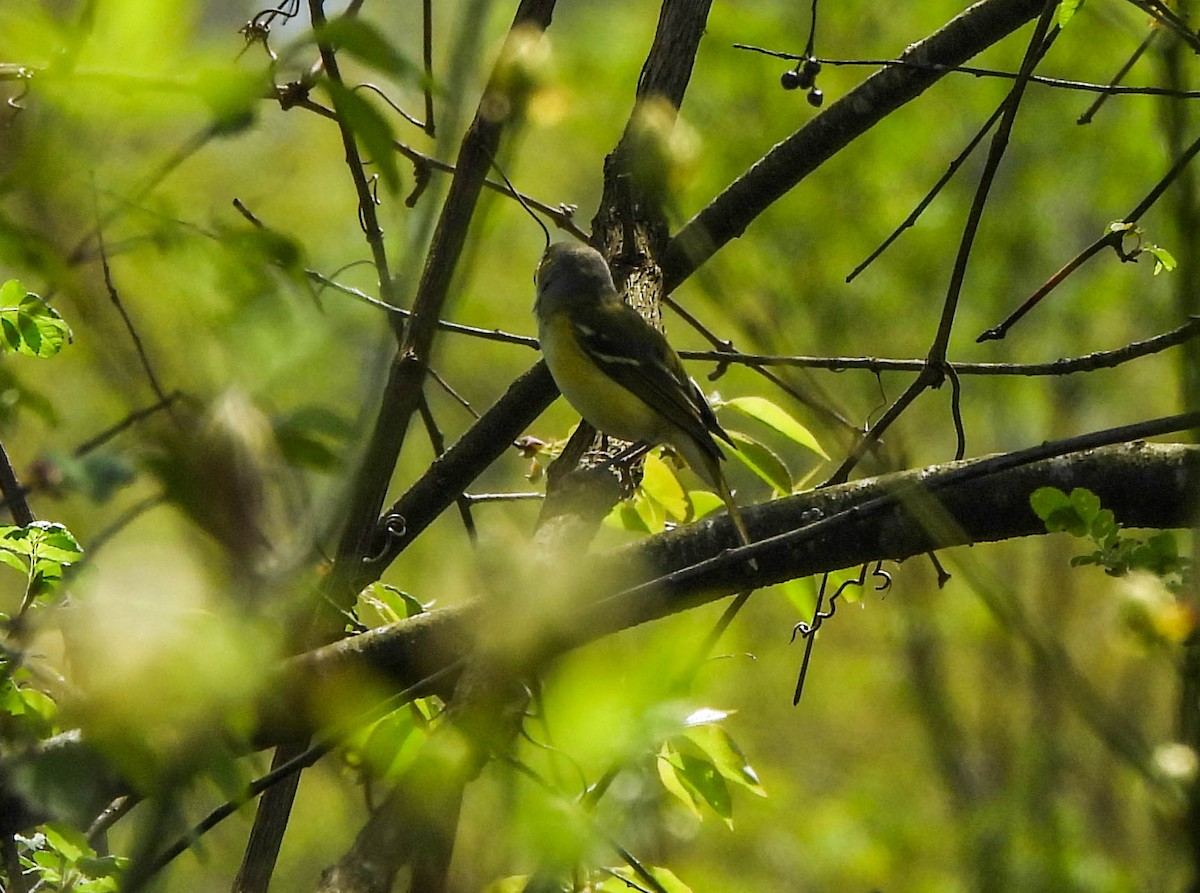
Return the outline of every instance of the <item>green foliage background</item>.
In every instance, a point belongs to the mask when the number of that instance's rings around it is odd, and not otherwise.
[[[314,293],[304,267],[376,294],[335,124],[264,98],[266,55],[235,32],[257,9],[245,3],[99,2],[88,34],[73,3],[0,4],[0,60],[38,68],[16,108],[0,108],[0,281],[17,277],[69,320],[76,341],[50,362],[3,356],[4,442],[19,472],[64,454],[155,397],[106,284],[95,248],[100,219],[112,278],[162,387],[191,395],[174,410],[197,424],[189,443],[173,442],[161,416],[118,436],[101,453],[139,471],[131,485],[99,503],[81,486],[34,494],[35,512],[66,525],[89,550],[126,511],[165,489],[171,496],[108,538],[37,629],[36,650],[81,694],[64,709],[136,765],[205,771],[170,820],[180,829],[221,796],[211,779],[250,776],[253,768],[186,745],[216,709],[236,718],[280,644],[249,566],[294,561],[316,573],[304,542],[330,547],[347,478],[391,355],[392,336],[381,311],[331,290]],[[941,555],[953,577],[940,591],[927,561],[891,567],[892,589],[844,606],[821,632],[803,701],[789,705],[802,648],[788,637],[814,596],[808,580],[756,594],[683,704],[664,704],[662,680],[684,665],[721,611],[714,605],[589,647],[564,659],[548,677],[545,709],[555,742],[593,779],[614,760],[630,761],[599,816],[620,841],[650,863],[668,866],[694,890],[1178,890],[1188,869],[1179,851],[1179,802],[1096,737],[1095,718],[1030,645],[1030,637],[1062,647],[1112,712],[1154,748],[1174,740],[1175,646],[1134,637],[1127,609],[1152,602],[1146,586],[1067,566],[1079,547],[1058,536]],[[1009,81],[953,73],[821,167],[685,283],[675,298],[738,348],[764,353],[921,358],[929,348],[982,155],[978,152],[901,241],[850,285],[844,277],[913,207],[1008,90]],[[1189,105],[1145,96],[1111,98],[1087,127],[1074,123],[1092,95],[1031,85],[982,225],[950,350],[951,361],[1036,362],[1116,347],[1176,327],[1190,311],[1194,232],[1180,232],[1174,192],[1142,220],[1151,241],[1168,247],[1185,268],[1170,276],[1102,254],[998,343],[973,340],[1136,203],[1171,164],[1170,126],[1191,137]],[[603,159],[622,133],[657,14],[656,4],[560,2],[525,122],[504,138],[499,162],[519,188],[547,203],[574,203],[585,229],[598,200]],[[671,200],[674,225],[685,221],[766,150],[816,114],[801,94],[779,88],[784,61],[732,48],[735,41],[799,54],[807,35],[807,3],[715,3],[678,127],[691,149]],[[1184,352],[1069,378],[966,377],[962,393],[969,456],[1173,412],[1185,404]],[[457,322],[527,335],[540,234],[518,206],[489,192],[481,204],[447,315]],[[710,812],[698,820],[661,791],[653,771],[655,715],[682,716],[701,705],[737,711],[725,724],[758,772],[768,797],[734,791],[732,831]],[[478,594],[528,537],[537,504],[511,501],[477,508],[482,543],[473,549],[449,511],[391,568],[385,580],[438,607]],[[511,3],[436,3],[437,140],[428,139],[364,92],[404,143],[450,161],[511,17]],[[455,863],[464,890],[531,867],[560,822],[541,794],[493,766],[469,792]],[[349,845],[366,807],[337,759],[307,774],[282,857],[278,889],[303,889]],[[817,55],[855,60],[891,58],[965,8],[963,3],[878,4],[853,0],[820,8]],[[1091,0],[1059,38],[1042,71],[1076,81],[1106,82],[1146,33],[1145,15],[1119,0]],[[484,409],[537,357],[530,348],[443,335],[434,366],[473,407]],[[402,299],[410,298],[447,177],[437,173],[411,210],[412,166],[402,162],[399,192],[379,186],[380,212]],[[955,439],[946,389],[924,396],[888,435],[882,471],[950,460]],[[907,375],[797,371],[786,377],[860,426],[907,384]],[[172,871],[170,889],[215,890],[234,872],[250,814],[231,819]],[[737,367],[714,385],[724,397],[763,394],[787,406],[838,459],[849,445],[845,430]],[[299,411],[326,413],[305,435],[340,458],[333,468],[287,466],[270,434]],[[366,3],[363,14],[408,60],[419,60],[420,5]],[[301,19],[273,29],[277,84],[294,78],[316,58]],[[346,81],[370,80],[414,115],[422,108],[418,79],[372,71],[344,55]],[[477,492],[530,490],[529,461],[512,451],[477,483]],[[818,80],[829,105],[874,68],[826,65]],[[451,441],[472,422],[455,400],[431,388],[431,408]],[[425,468],[432,452],[414,436],[396,472],[397,492]],[[269,548],[218,520],[245,497]],[[528,433],[560,439],[576,419],[560,400]],[[1019,35],[972,63],[1015,71],[1025,47]],[[798,479],[827,474],[804,449],[773,441]],[[1132,71],[1130,83],[1161,83],[1163,56],[1153,51]],[[681,320],[666,318],[677,348],[707,346]],[[744,503],[769,496],[748,473],[734,480]],[[279,237],[267,239],[232,208],[236,197]],[[11,614],[22,595],[15,575],[0,600]],[[521,755],[547,770],[553,760],[529,746]],[[600,862],[617,860],[593,839],[584,845]],[[578,790],[567,764],[558,764],[565,789]]]

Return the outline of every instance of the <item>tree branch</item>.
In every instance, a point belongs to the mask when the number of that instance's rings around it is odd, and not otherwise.
[[[882,69],[772,149],[730,185],[676,234],[661,261],[668,292],[675,288],[728,241],[738,237],[767,208],[835,154],[896,109],[920,95],[953,68],[1007,36],[1041,11],[1045,4],[1039,0],[981,0],[931,36],[909,47],[900,57],[900,62],[913,61],[917,66],[890,66]]]

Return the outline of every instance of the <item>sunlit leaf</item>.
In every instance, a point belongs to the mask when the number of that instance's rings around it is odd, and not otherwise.
[[[829,457],[811,432],[781,407],[771,401],[761,397],[752,396],[732,399],[719,404],[723,408],[730,408],[759,421],[800,445],[816,453],[828,461]]]
[[[1160,246],[1149,246],[1145,249],[1155,258],[1155,262],[1153,270],[1153,275],[1158,275],[1163,272],[1171,272],[1175,270],[1177,262],[1173,255],[1166,249]]]
[[[732,828],[732,799],[726,781],[712,761],[683,752],[677,752],[670,762],[676,770],[676,776],[694,795],[698,795],[728,826]]]
[[[656,767],[661,782],[666,790],[671,794],[693,814],[698,818],[702,817],[699,807],[699,798],[685,782],[682,773],[682,761],[680,755],[667,744],[664,744],[658,754],[656,761]]]
[[[15,280],[8,280],[0,291],[0,333],[7,348],[23,355],[42,358],[54,356],[73,339],[71,330],[58,312],[47,304],[38,295],[27,293]]]
[[[711,763],[724,778],[740,785],[760,796],[766,796],[766,792],[763,788],[756,773],[730,734],[722,727],[713,723],[694,725],[686,730],[685,735],[701,750]]]
[[[1055,14],[1057,24],[1059,28],[1065,28],[1071,19],[1082,5],[1085,0],[1061,0]]]
[[[607,876],[597,882],[593,882],[588,889],[601,893],[628,893],[640,889],[646,889],[646,880],[630,866],[621,866],[610,870]],[[675,874],[668,869],[660,866],[643,866],[666,893],[692,893],[692,889],[681,881]]]
[[[701,708],[694,711],[684,719],[683,724],[685,728],[721,722],[730,716],[732,712],[711,708]]]
[[[640,488],[643,493],[663,509],[666,516],[672,520],[683,521],[688,515],[689,504],[685,492],[676,475],[664,460],[652,452],[646,456]]]
[[[691,507],[689,518],[696,519],[702,518],[714,511],[724,508],[724,503],[717,494],[709,490],[693,490],[686,493]]]

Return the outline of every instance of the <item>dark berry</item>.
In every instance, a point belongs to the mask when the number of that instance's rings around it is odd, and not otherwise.
[[[797,83],[800,88],[807,90],[811,88],[814,83],[814,79],[806,69],[801,69],[797,75]]]
[[[780,77],[781,86],[786,90],[794,90],[802,86],[801,81],[801,74],[796,70],[790,69],[783,72]]]
[[[803,73],[813,79],[821,72],[821,64],[816,59],[810,58],[803,63]]]
[[[807,100],[811,106],[818,108],[822,105],[824,97],[822,92],[819,88],[813,87],[807,95]]]

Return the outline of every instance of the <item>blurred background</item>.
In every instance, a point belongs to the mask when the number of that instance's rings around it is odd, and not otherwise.
[[[294,81],[317,59],[306,13],[272,21],[268,52],[237,33],[261,8],[245,2],[30,2],[0,4],[0,62],[34,71],[0,85],[0,276],[44,297],[72,326],[75,341],[54,359],[0,358],[0,433],[38,516],[67,525],[89,556],[64,593],[40,607],[28,645],[64,728],[81,724],[123,769],[153,789],[167,774],[186,778],[170,820],[185,828],[267,761],[230,759],[206,737],[215,715],[234,727],[279,652],[279,605],[321,573],[394,348],[386,313],[343,291],[317,286],[306,270],[379,297],[336,125],[318,114],[266,98],[263,85]],[[941,588],[929,560],[884,566],[893,583],[885,593],[853,590],[819,635],[801,704],[790,704],[803,648],[791,629],[810,616],[817,581],[798,581],[754,595],[682,703],[666,702],[662,680],[688,661],[722,611],[716,604],[599,642],[563,658],[545,678],[543,724],[519,750],[573,796],[612,766],[623,766],[597,813],[605,828],[647,863],[666,866],[694,890],[1064,891],[1180,890],[1190,878],[1176,778],[1187,777],[1195,756],[1176,747],[1181,641],[1192,628],[1158,580],[1117,579],[1067,563],[1086,546],[1061,534],[940,554],[951,579]],[[910,231],[849,284],[846,276],[908,215],[1009,91],[1011,80],[952,73],[820,167],[689,279],[673,296],[716,334],[753,353],[922,358],[930,347],[985,150],[977,150]],[[1190,175],[1142,218],[1146,242],[1167,247],[1180,263],[1170,274],[1101,253],[999,341],[974,341],[1146,195],[1196,133],[1189,99],[1142,95],[1110,97],[1086,126],[1076,123],[1096,94],[1030,84],[975,243],[948,356],[951,362],[1031,363],[1111,349],[1178,327],[1194,309]],[[563,2],[527,65],[531,97],[496,159],[519,189],[545,203],[578,205],[574,220],[587,231],[601,191],[603,160],[622,134],[659,10],[653,2]],[[820,112],[779,78],[793,63],[734,47],[735,42],[800,55],[809,36],[809,3],[715,2],[675,133],[669,212],[677,229],[767,150]],[[1112,369],[1067,377],[963,377],[962,408],[970,457],[1194,408],[1193,363],[1180,348]],[[911,381],[904,373],[780,371],[819,408],[796,401],[744,367],[708,382],[712,364],[693,363],[691,373],[720,397],[768,396],[811,429],[835,463],[732,416],[722,420],[768,442],[802,490],[829,475],[852,441],[846,424],[863,427]],[[448,0],[434,5],[434,138],[407,122],[370,91],[358,91],[406,146],[451,163],[513,15],[514,4]],[[445,316],[466,325],[532,336],[532,275],[542,234],[512,200],[485,191]],[[448,511],[391,567],[383,580],[435,609],[477,595],[497,566],[520,559],[538,511],[535,500],[480,504],[476,546]],[[544,794],[494,765],[468,790],[454,863],[461,890],[533,869],[560,821]],[[891,59],[962,11],[966,3],[880,4],[854,0],[819,6],[815,47],[826,108],[876,69],[830,62]],[[700,706],[732,712],[723,724],[756,772],[767,797],[732,786],[732,827],[706,807],[692,812],[663,789],[654,766],[664,713],[681,719]],[[331,757],[304,776],[275,887],[305,890],[349,845],[373,798],[359,757]],[[430,410],[450,443],[485,409],[538,357],[531,347],[442,334],[433,366],[453,391],[429,387]],[[1038,71],[1050,77],[1106,84],[1151,31],[1146,14],[1127,1],[1092,0],[1071,19]],[[411,299],[448,177],[435,171],[410,209],[415,170],[399,156],[397,189],[377,162],[379,211],[401,304]],[[423,117],[420,4],[365,3],[361,13],[402,59],[388,70],[343,53],[346,82],[370,82],[411,115]],[[949,461],[956,449],[947,388],[925,394],[889,432],[868,474]],[[210,834],[168,874],[171,890],[224,890],[236,868],[252,813],[243,811]],[[1195,58],[1163,32],[1126,78],[1127,84],[1187,87]],[[530,459],[513,450],[471,487],[476,494],[542,490]],[[398,495],[434,456],[426,437],[411,436],[393,479]],[[1025,50],[1028,27],[970,64],[1015,72]],[[527,433],[547,442],[563,439],[577,419],[560,400]],[[78,455],[92,437],[176,391],[172,404]],[[736,465],[731,472],[743,504],[773,497],[767,485]],[[704,338],[668,311],[666,327],[676,348],[707,348]],[[393,597],[381,590],[359,607],[367,624],[385,621]],[[17,612],[25,581],[11,572],[0,590],[0,611]],[[1115,750],[1098,730],[1113,721],[1138,744],[1133,753]],[[588,840],[587,861],[619,864],[600,840]],[[632,538],[612,524],[597,549]],[[118,825],[114,852],[137,836]],[[1045,662],[1048,647],[1078,670]]]

